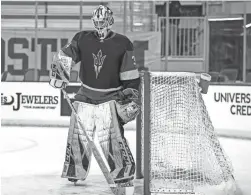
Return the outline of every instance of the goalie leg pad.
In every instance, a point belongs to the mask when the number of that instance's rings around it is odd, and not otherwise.
[[[72,114],[71,117],[70,124],[67,141],[67,145],[64,166],[62,176],[64,178],[70,178],[75,179],[82,180],[86,179],[90,168],[91,158],[92,153],[90,148],[88,147],[88,143],[85,136],[83,135],[83,131],[80,127],[79,123],[74,114]],[[94,107],[88,104],[79,102],[74,102],[74,107],[78,115],[81,119],[82,123],[86,129],[88,136],[92,139],[94,139],[94,124],[93,115]]]
[[[98,105],[97,108],[98,108],[95,112],[95,119],[96,117],[95,123],[98,135],[99,142],[103,151],[105,157],[108,162],[112,176],[113,176],[115,181],[127,179],[132,179],[135,172],[135,163],[127,142],[123,134],[124,130],[122,126],[119,122],[117,115],[116,106],[116,102],[111,100],[110,102]]]

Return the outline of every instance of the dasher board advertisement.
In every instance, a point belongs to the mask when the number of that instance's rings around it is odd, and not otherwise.
[[[34,119],[43,121],[44,120],[54,120],[60,117],[60,101],[61,103],[60,94],[60,90],[52,88],[48,83],[38,83],[16,82],[1,82],[1,110],[2,114],[1,119],[19,120],[20,119],[30,120]]]
[[[226,86],[210,85],[209,89],[207,94],[203,96],[206,106],[215,129],[237,130],[239,131],[243,130],[251,132],[251,86]]]

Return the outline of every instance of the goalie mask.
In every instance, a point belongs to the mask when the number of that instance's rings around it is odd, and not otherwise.
[[[114,22],[113,16],[113,12],[107,7],[102,5],[101,4],[98,8],[93,11],[92,21],[95,29],[97,30],[99,37],[101,40],[105,38],[107,35],[110,29]]]

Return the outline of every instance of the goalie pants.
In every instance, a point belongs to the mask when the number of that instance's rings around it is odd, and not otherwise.
[[[124,130],[122,125],[119,121],[116,110],[115,101],[111,101],[96,105],[75,101],[73,104],[78,115],[81,119],[81,121],[90,139],[94,140],[95,133],[97,133],[100,146],[110,168],[110,172],[115,180],[130,178],[132,179],[135,171],[135,163],[127,142],[124,136]],[[90,168],[92,151],[88,146],[86,138],[83,134],[83,131],[73,113],[71,116],[69,132],[68,133],[66,153],[62,177],[65,178],[71,178],[81,180],[86,179]]]

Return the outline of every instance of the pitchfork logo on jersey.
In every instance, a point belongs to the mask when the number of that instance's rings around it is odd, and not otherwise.
[[[94,60],[94,67],[96,75],[96,79],[97,79],[98,75],[100,72],[103,65],[104,60],[106,57],[106,55],[102,56],[102,52],[100,49],[97,55],[96,55],[92,53]]]

